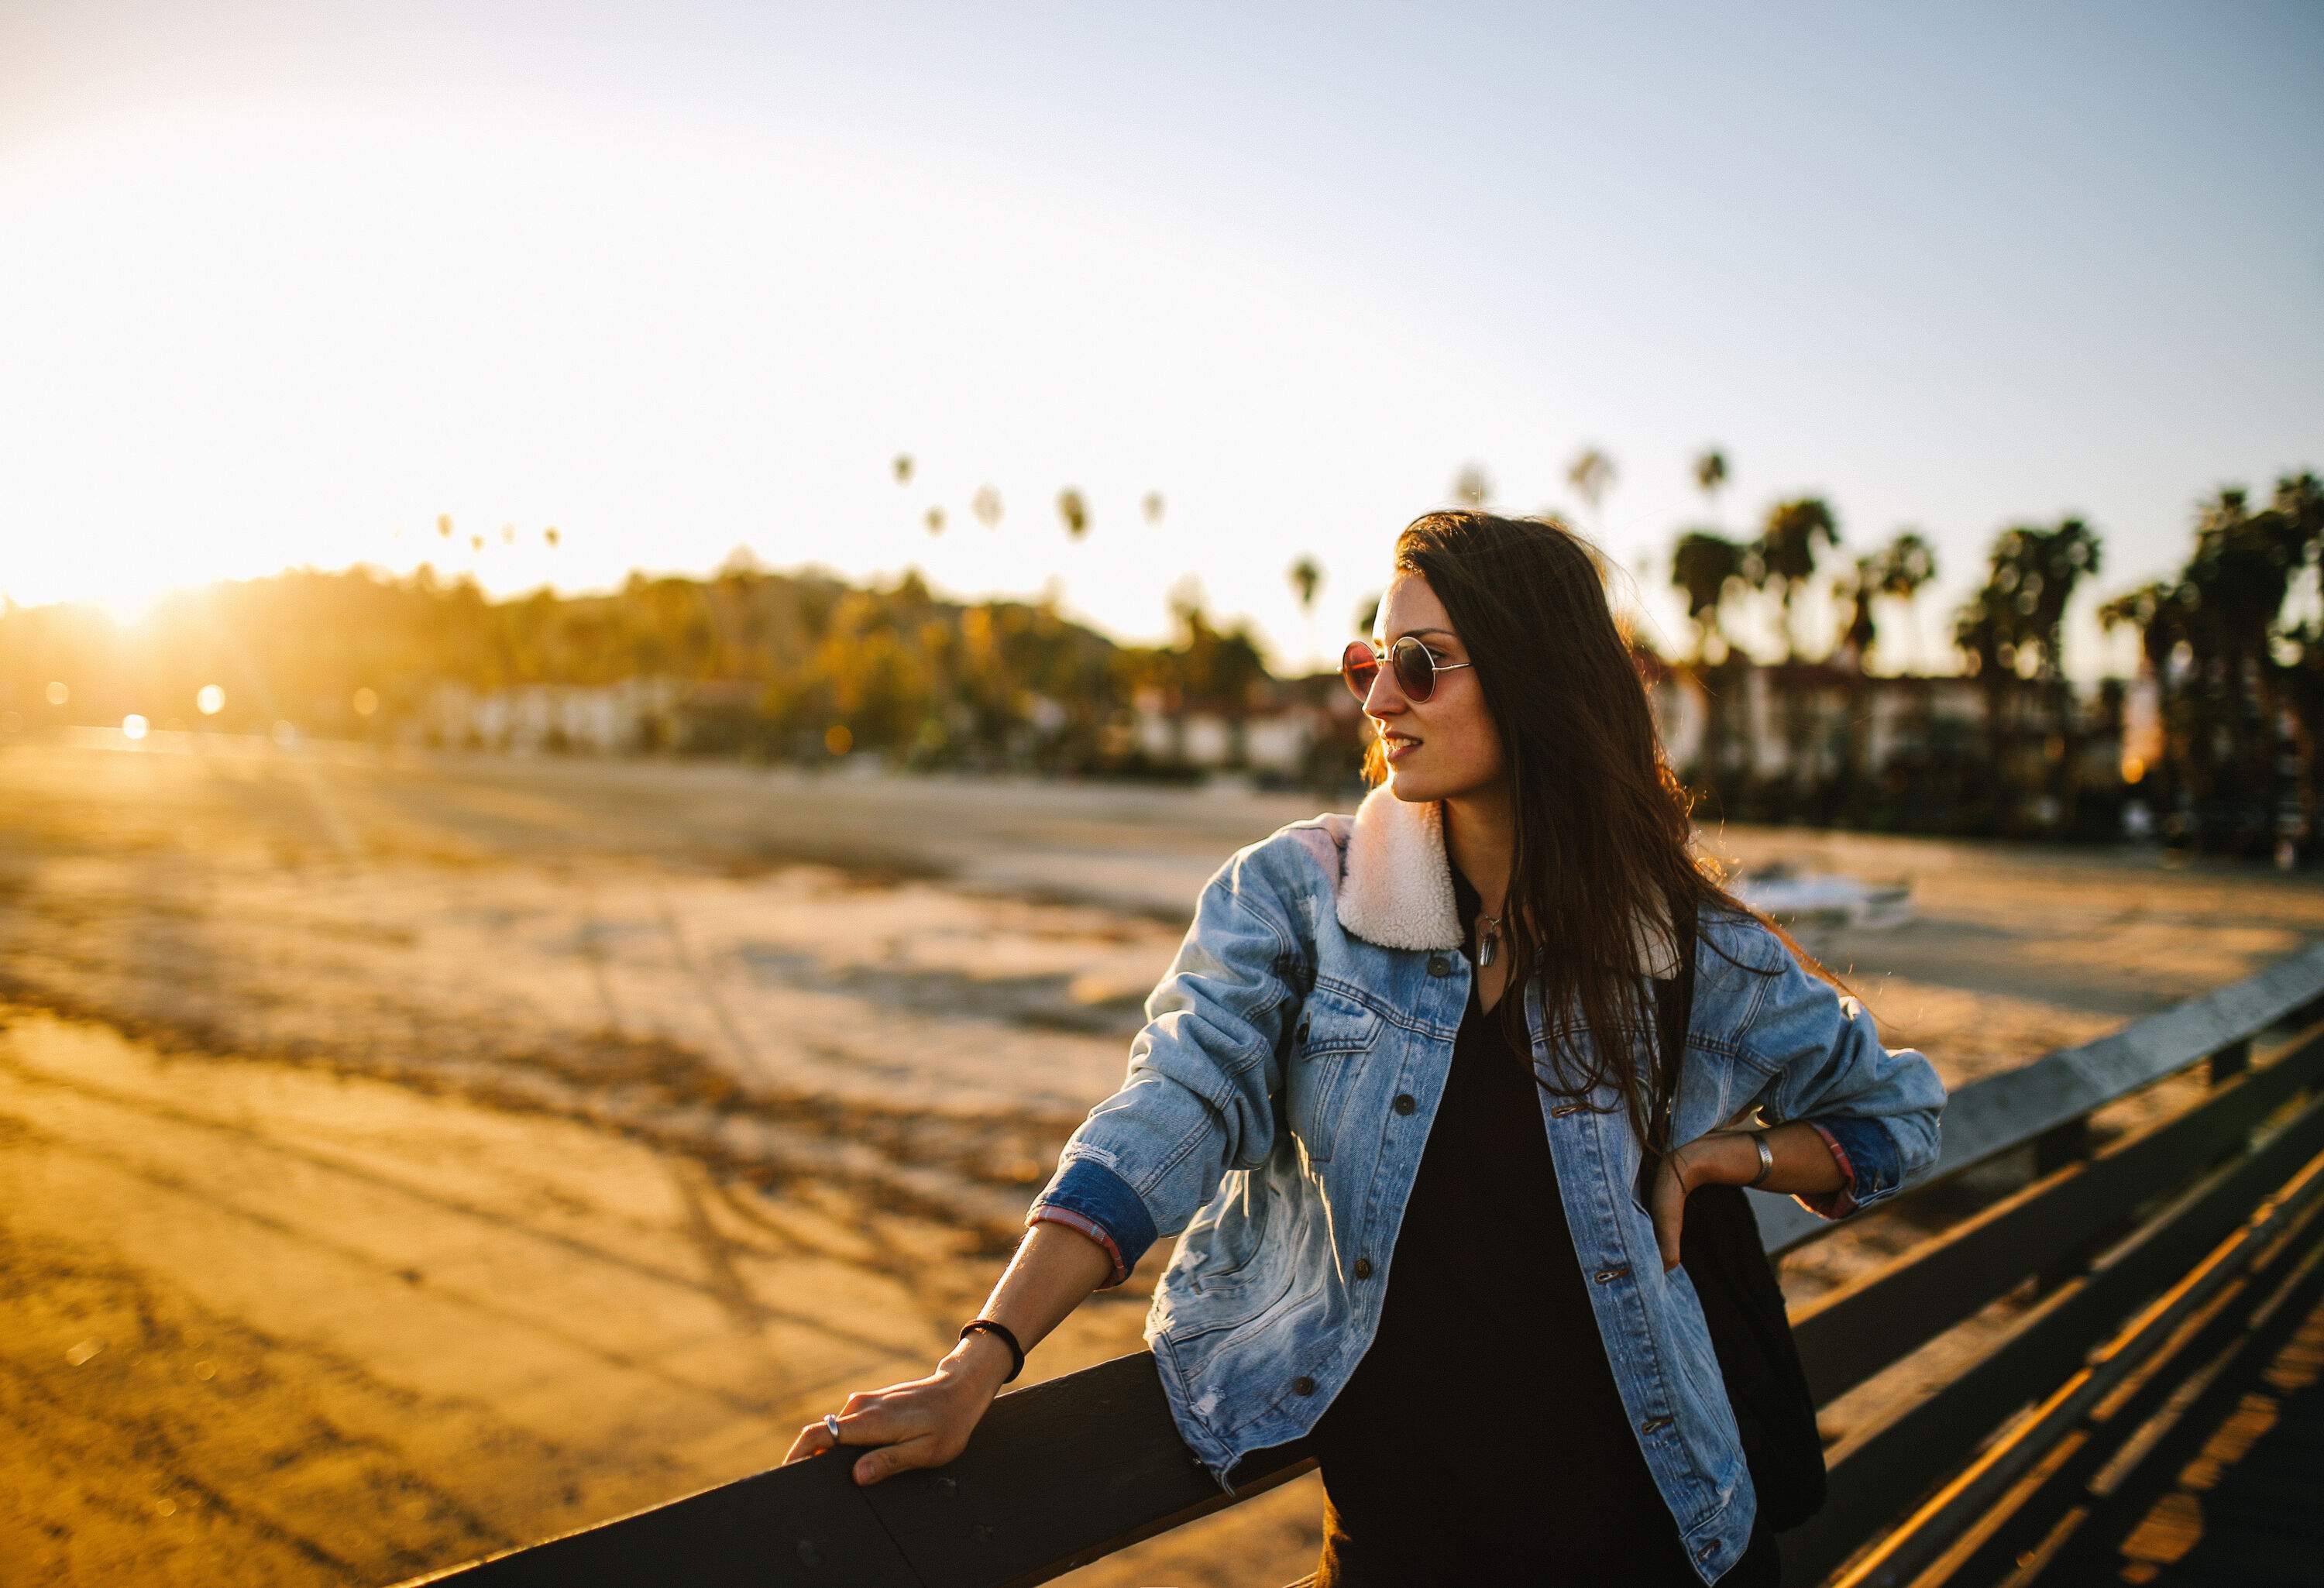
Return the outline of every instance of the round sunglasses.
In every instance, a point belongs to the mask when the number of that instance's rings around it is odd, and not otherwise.
[[[1442,662],[1416,637],[1408,634],[1398,639],[1386,652],[1399,687],[1409,701],[1425,702],[1432,697],[1439,672],[1469,667],[1473,664]],[[1351,640],[1343,651],[1340,670],[1343,680],[1360,700],[1367,699],[1381,664],[1381,653],[1367,641]]]

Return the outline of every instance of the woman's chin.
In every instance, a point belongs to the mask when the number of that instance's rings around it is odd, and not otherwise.
[[[1406,802],[1421,803],[1433,801],[1443,798],[1442,792],[1425,774],[1406,770],[1390,762],[1388,766],[1386,786],[1393,797]]]

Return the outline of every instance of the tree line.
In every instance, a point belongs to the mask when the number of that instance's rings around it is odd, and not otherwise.
[[[0,607],[0,725],[117,724],[135,713],[155,725],[268,732],[277,722],[327,736],[409,737],[433,721],[446,686],[479,694],[534,684],[588,688],[650,679],[675,685],[678,709],[645,727],[641,748],[817,759],[844,745],[928,766],[1015,767],[1056,771],[1140,771],[1120,730],[1142,691],[1169,712],[1247,716],[1268,677],[1259,642],[1246,624],[1217,623],[1190,587],[1174,600],[1175,641],[1157,646],[1122,645],[1063,616],[1047,600],[961,603],[936,597],[915,571],[886,585],[858,586],[818,572],[772,572],[739,555],[710,578],[633,575],[613,594],[562,596],[546,588],[496,602],[466,576],[447,580],[427,566],[402,578],[363,568],[225,582],[169,597],[145,621],[124,628],[92,607]]]
[[[2166,840],[2238,854],[2311,853],[2324,744],[2324,615],[2315,572],[2324,559],[2324,491],[2313,471],[2284,472],[2264,500],[2231,487],[2200,503],[2185,566],[2101,604],[2099,623],[2137,635],[2150,722],[2127,721],[2124,679],[2078,694],[2062,668],[2066,613],[2104,566],[2101,534],[2081,517],[2005,527],[1944,636],[1982,705],[1975,722],[1932,709],[1914,741],[1872,766],[1865,749],[1876,681],[1867,659],[1900,618],[1926,668],[1925,597],[1940,569],[1931,539],[1911,525],[1856,550],[1830,501],[1813,494],[1777,499],[1747,531],[1719,522],[1728,460],[1710,448],[1692,470],[1706,511],[1675,534],[1668,571],[1693,632],[1677,667],[1702,684],[1705,726],[1682,772],[1711,816],[1964,834],[2119,836],[2132,810],[2144,810]],[[741,552],[709,578],[633,575],[613,593],[489,599],[471,576],[300,570],[180,594],[127,629],[85,607],[0,605],[0,729],[123,719],[410,738],[447,685],[482,692],[534,684],[592,687],[656,679],[677,688],[681,709],[648,724],[639,746],[811,760],[860,749],[916,765],[1183,774],[1184,736],[1157,754],[1128,731],[1141,702],[1177,725],[1205,712],[1240,728],[1285,692],[1248,625],[1214,621],[1191,582],[1173,589],[1169,642],[1125,646],[1062,616],[1051,600],[961,603],[936,597],[916,572],[882,586],[766,568]],[[1612,458],[1590,447],[1567,472],[1594,522],[1618,475]],[[1315,780],[1344,782],[1356,746],[1352,723],[1320,721]],[[1302,555],[1286,575],[1312,629],[1323,567]],[[1483,506],[1492,485],[1473,464],[1453,480],[1455,500]],[[1088,532],[1089,504],[1069,487],[1057,503],[1067,534]],[[1772,716],[1744,711],[1756,671],[1776,704]],[[987,489],[974,511],[997,526],[1000,503]],[[1784,741],[1771,775],[1759,735]]]
[[[1754,534],[1730,534],[1711,523],[1682,529],[1671,554],[1670,577],[1695,632],[1689,668],[1702,683],[1708,720],[1702,753],[1683,773],[1712,808],[1739,817],[1971,833],[2119,836],[2134,806],[2175,844],[2289,860],[2312,854],[2324,743],[2324,622],[2316,572],[2324,563],[2324,488],[2312,470],[2282,473],[2264,505],[2235,486],[2197,504],[2190,556],[2179,573],[2104,601],[2096,614],[2103,629],[2135,631],[2155,715],[2148,733],[2125,719],[2125,681],[2107,679],[2085,700],[2064,674],[2063,632],[2071,600],[2102,569],[2102,537],[2081,517],[2005,527],[1989,546],[1981,580],[1950,617],[1950,644],[1984,701],[1975,738],[1940,720],[1895,765],[1870,770],[1855,752],[1868,719],[1868,661],[1885,606],[1912,617],[1939,567],[1928,538],[1910,526],[1854,557],[1844,552],[1838,513],[1818,495],[1775,501]],[[1779,776],[1765,778],[1731,715],[1754,660],[1736,641],[1737,616],[1752,609],[1778,641],[1784,734],[1794,741]],[[1847,699],[1830,727],[1840,742],[1822,778],[1811,777],[1805,702],[1835,686]],[[1834,625],[1821,646],[1822,678],[1797,665],[1816,645],[1801,632],[1800,597],[1821,584]],[[1696,459],[1694,479],[1713,508],[1729,466],[1714,448]],[[2122,743],[2122,753],[2102,771],[2082,752],[2094,734]],[[1585,455],[1576,466],[1607,476],[1611,466]]]

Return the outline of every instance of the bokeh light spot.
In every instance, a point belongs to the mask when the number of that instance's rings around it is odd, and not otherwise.
[[[51,681],[47,685],[45,693],[48,702],[53,706],[61,706],[67,704],[69,698],[69,690],[68,686],[60,681]]]
[[[198,692],[196,703],[199,711],[206,716],[216,716],[222,710],[226,697],[223,688],[215,683],[202,687]]]
[[[835,724],[828,727],[824,737],[827,752],[834,756],[846,755],[853,747],[853,732],[844,725]]]
[[[379,697],[374,690],[366,686],[355,690],[352,699],[353,709],[360,716],[368,717],[375,714],[379,706]]]
[[[149,731],[150,725],[147,718],[141,715],[132,713],[123,718],[122,730],[124,736],[133,742],[144,740]]]

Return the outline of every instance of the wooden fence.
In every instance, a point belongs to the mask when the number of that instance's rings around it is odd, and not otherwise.
[[[1954,1093],[1945,1111],[1940,1164],[1890,1207],[1980,1169],[2001,1179],[2016,1154],[2024,1181],[1862,1279],[1794,1310],[1794,1331],[1819,1406],[1830,1403],[2006,1296],[2026,1303],[1973,1358],[1895,1393],[1830,1449],[1831,1500],[1821,1514],[1783,1538],[1787,1582],[1858,1585],[1998,1582],[2027,1554],[2056,1546],[2071,1499],[2167,1399],[2189,1369],[2232,1341],[2256,1307],[2311,1275],[2324,1241],[2324,945],[2238,983]],[[1142,1352],[998,1397],[965,1453],[947,1465],[858,1488],[843,1456],[807,1461],[420,1582],[484,1588],[562,1583],[973,1588],[1037,1583],[1295,1478],[1314,1463],[1296,1443],[1248,1457],[1222,1492],[1176,1436],[1150,1355]],[[2191,1075],[2202,1086],[2190,1104],[2099,1145],[2092,1113],[2158,1083]],[[1751,1194],[1769,1251],[1786,1251],[1833,1229],[1787,1198]]]

